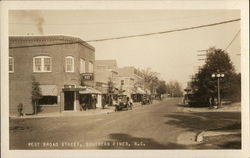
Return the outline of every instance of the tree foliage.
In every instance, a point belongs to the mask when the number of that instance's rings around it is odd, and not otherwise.
[[[157,94],[162,95],[160,94],[165,94],[166,92],[166,85],[165,81],[159,81],[159,84],[156,90]]]
[[[200,69],[197,74],[196,73],[193,80],[191,83],[192,89],[194,93],[194,99],[197,103],[198,102],[208,103],[208,98],[211,97],[217,97],[217,78],[211,78],[212,74],[221,73],[222,73],[226,76],[224,78],[220,78],[220,82],[221,96],[222,98],[227,99],[233,97],[239,98],[238,94],[240,91],[240,74],[236,74],[235,71],[233,64],[228,54],[222,50],[211,47],[213,48],[209,48],[207,54],[205,63]]]
[[[38,103],[39,99],[42,97],[41,92],[41,90],[39,86],[40,85],[39,82],[38,83],[33,75],[32,78],[32,88],[31,97],[33,109],[33,113],[36,114],[39,112],[41,112],[41,107]]]

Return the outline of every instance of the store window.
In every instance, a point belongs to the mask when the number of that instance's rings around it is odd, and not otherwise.
[[[66,68],[66,72],[74,72],[74,57],[69,56],[65,58],[65,62],[66,66],[65,65]]]
[[[39,105],[52,105],[57,104],[57,96],[42,96],[41,100],[40,98],[39,101]]]
[[[34,57],[33,60],[33,71],[36,72],[51,72],[52,70],[52,61],[51,57],[47,56],[36,56],[38,57]]]

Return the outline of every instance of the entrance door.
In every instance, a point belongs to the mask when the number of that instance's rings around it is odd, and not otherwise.
[[[64,94],[64,110],[74,110],[74,104],[75,96],[75,92],[73,91],[65,91]]]

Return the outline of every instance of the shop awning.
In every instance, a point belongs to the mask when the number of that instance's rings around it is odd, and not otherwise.
[[[146,94],[146,90],[145,92],[142,88],[138,87],[132,94]]]
[[[41,92],[43,96],[57,96],[58,92],[57,87],[56,85],[39,85]]]
[[[86,89],[82,90],[79,91],[80,94],[103,94],[101,92],[91,87],[86,87]]]

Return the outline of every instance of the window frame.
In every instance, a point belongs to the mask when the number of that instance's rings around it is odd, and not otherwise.
[[[82,73],[86,73],[86,60],[84,58],[80,58],[80,71],[81,75]],[[83,70],[83,66],[84,64],[84,68]]]
[[[75,60],[73,56],[66,56],[65,59],[65,72],[69,72],[72,73],[76,71],[74,71],[75,69],[75,64],[74,66],[75,61],[74,63]],[[68,71],[67,68],[67,59],[72,59],[72,70]]]
[[[9,56],[9,62],[8,60],[9,64],[8,64],[10,68],[10,59],[12,59],[12,69],[11,72],[9,68],[9,73],[14,73],[14,64],[15,66],[14,61],[14,57]]]
[[[45,107],[53,107],[58,106],[59,100],[58,101],[58,96],[42,96],[41,100],[43,97],[56,97],[56,103],[54,104],[41,104],[39,103],[40,106]],[[37,100],[40,101],[40,100],[41,99]]]
[[[40,73],[48,72],[52,72],[52,57],[48,56],[37,56],[33,57],[33,72]],[[50,60],[50,70],[48,71],[44,69],[45,64],[44,66],[44,60],[45,58],[49,58]],[[36,70],[36,68],[35,59],[39,59],[40,57],[41,61],[41,71]]]
[[[88,72],[90,73],[94,73],[94,65],[92,61],[89,61],[88,64]]]

